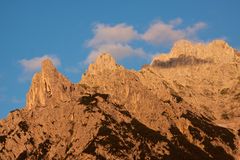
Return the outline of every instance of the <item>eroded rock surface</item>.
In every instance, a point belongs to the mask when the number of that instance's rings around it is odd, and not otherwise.
[[[239,158],[239,129],[234,120],[238,118],[239,102],[239,58],[235,52],[224,41],[215,41],[207,45],[200,44],[194,45],[186,41],[179,41],[175,46],[170,54],[162,57],[156,57],[151,64],[138,72],[133,70],[128,70],[117,64],[109,54],[103,54],[98,57],[95,63],[91,64],[79,83],[74,84],[58,72],[49,59],[42,62],[42,71],[35,74],[27,98],[26,107],[20,110],[16,110],[9,113],[8,117],[0,121],[0,159],[97,159],[159,159],[180,160],[184,159],[205,160],[225,159],[230,160]],[[219,55],[227,53],[226,61],[221,61]],[[218,50],[215,58],[212,54]],[[202,51],[206,56],[200,56]],[[201,48],[196,50],[196,46]],[[211,54],[207,55],[210,50]]]
[[[240,59],[238,51],[232,48],[225,42],[221,40],[216,40],[207,44],[203,44],[199,43],[195,44],[185,40],[181,40],[175,44],[173,48],[169,54],[161,54],[153,59],[151,66],[156,74],[161,75],[164,80],[168,82],[171,87],[187,102],[207,113],[211,113],[217,124],[236,130],[240,128],[240,96],[239,98],[240,90]]]

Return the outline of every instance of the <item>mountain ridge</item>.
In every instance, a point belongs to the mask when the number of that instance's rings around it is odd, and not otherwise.
[[[6,119],[0,121],[0,159],[200,159],[239,159],[239,132],[240,124],[237,120],[240,114],[239,107],[240,102],[238,96],[240,88],[239,57],[235,55],[236,51],[223,41],[215,41],[207,45],[201,44],[194,45],[187,41],[178,41],[167,56],[161,55],[153,59],[150,65],[143,67],[140,71],[128,70],[117,64],[110,54],[101,54],[82,76],[81,82],[73,83],[57,71],[49,59],[42,61],[42,70],[34,75],[31,86],[27,95],[25,108],[11,112]],[[208,55],[199,56],[200,51],[206,53],[209,46],[212,51],[222,50],[217,54],[225,53],[232,56],[222,62],[217,55],[210,60]],[[198,45],[202,49],[193,49]],[[164,64],[170,59],[170,63]]]

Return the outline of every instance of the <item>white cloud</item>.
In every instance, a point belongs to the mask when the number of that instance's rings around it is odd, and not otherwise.
[[[110,53],[113,57],[117,59],[122,59],[131,56],[135,56],[144,58],[148,56],[147,55],[142,48],[133,48],[130,46],[126,44],[122,44],[118,43],[119,44],[107,44],[99,46],[100,47],[96,49],[91,52],[85,62],[86,64],[93,62],[99,54],[104,53]]]
[[[61,64],[61,63],[59,58],[55,56],[45,55],[41,57],[35,57],[31,59],[23,59],[18,62],[22,65],[24,72],[34,72],[40,69],[41,67],[41,62],[46,59],[50,59],[56,67],[57,66]]]
[[[126,43],[134,39],[136,39],[138,38],[138,34],[134,29],[132,26],[127,25],[123,23],[112,26],[104,24],[97,24],[94,29],[94,37],[87,43],[89,47],[95,47],[103,44],[110,43]]]
[[[85,64],[91,63],[95,60],[98,55],[104,52],[107,52],[111,54],[117,59],[122,59],[130,56],[134,56],[144,58],[148,58],[151,56],[148,54],[146,54],[142,48],[136,48],[132,47],[130,42],[140,41],[147,44],[149,43],[163,46],[166,45],[168,46],[180,39],[185,39],[196,40],[198,31],[206,27],[206,24],[202,22],[196,23],[183,29],[179,29],[179,25],[183,22],[181,18],[177,18],[172,20],[167,23],[161,22],[163,21],[158,21],[150,25],[146,31],[141,34],[131,26],[124,23],[118,24],[113,26],[105,24],[97,24],[93,30],[94,34],[93,38],[87,41],[87,46],[93,49],[92,50],[85,61]]]
[[[148,42],[155,44],[170,43],[179,39],[181,39],[185,37],[184,33],[182,31],[178,30],[174,30],[174,26],[169,24],[166,24],[161,22],[157,22],[157,23],[151,25],[149,29],[143,34],[142,39],[143,39]]]
[[[170,23],[165,23],[161,21],[151,24],[147,31],[142,35],[142,39],[153,44],[162,45],[167,45],[171,44],[176,41],[180,39],[190,39],[195,38],[198,31],[206,27],[206,25],[204,22],[200,22],[193,25],[185,28],[183,29],[177,29],[177,25],[181,24],[182,22],[182,20],[180,19],[176,19],[169,22]]]
[[[198,31],[203,29],[206,28],[207,24],[206,26],[206,23],[203,22],[199,22],[193,25],[194,26],[187,27],[185,31],[187,33],[184,33],[188,36],[192,36],[191,35],[195,36]]]
[[[31,59],[23,59],[19,61],[19,62],[23,69],[23,74],[22,72],[19,78],[18,77],[19,82],[26,82],[30,80],[31,80],[32,77],[34,72],[35,72],[39,70],[40,70],[41,66],[41,62],[46,59],[50,59],[53,63],[55,66],[59,66],[61,63],[60,59],[58,57],[50,55],[45,55],[41,57],[35,57]]]

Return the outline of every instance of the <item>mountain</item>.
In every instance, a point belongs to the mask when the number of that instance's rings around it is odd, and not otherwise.
[[[182,40],[176,43],[170,53],[171,54],[161,55],[153,59],[151,66],[156,67],[155,72],[161,74],[174,90],[190,104],[207,113],[211,113],[214,120],[217,124],[237,130],[240,128],[240,55],[238,51],[232,48],[225,42],[221,40],[215,40],[208,44],[193,44],[190,42]]]
[[[42,70],[34,75],[31,86],[27,94],[26,105],[23,109],[18,109],[11,112],[8,117],[0,121],[0,158],[5,160],[12,159],[100,159],[132,159],[203,160],[230,160],[239,158],[240,130],[239,114],[240,106],[240,59],[238,51],[230,47],[226,42],[218,40],[205,44],[194,44],[188,41],[182,40],[176,42],[169,54],[161,54],[155,57],[150,65],[145,65],[140,71],[128,70],[117,64],[110,54],[103,53],[96,59],[95,63],[91,64],[79,83],[72,83],[55,68],[51,61],[47,59],[42,62]]]

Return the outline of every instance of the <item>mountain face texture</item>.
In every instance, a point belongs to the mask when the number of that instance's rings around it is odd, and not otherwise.
[[[42,70],[34,75],[31,86],[27,95],[26,106],[22,109],[13,110],[5,119],[0,121],[0,159],[5,160],[51,159],[108,160],[122,159],[131,160],[156,160],[160,159],[173,160],[240,160],[240,57],[238,51],[230,47],[226,42],[218,40],[205,44],[194,44],[184,40],[176,42],[169,54],[161,54],[153,59],[152,63],[143,67],[140,71],[128,70],[117,64],[109,54],[102,54],[96,59],[95,63],[91,64],[79,83],[73,83],[57,71],[50,60],[43,60],[42,65]]]

